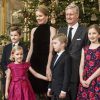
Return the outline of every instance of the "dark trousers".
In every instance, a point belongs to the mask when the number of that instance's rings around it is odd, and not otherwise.
[[[70,93],[70,100],[76,100],[78,89],[78,84],[76,83],[71,83],[70,86],[69,95]]]

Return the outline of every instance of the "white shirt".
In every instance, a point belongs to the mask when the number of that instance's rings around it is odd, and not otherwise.
[[[18,46],[19,42],[15,43],[12,43],[12,46]]]
[[[74,28],[72,30],[72,40],[74,36],[79,25],[79,23],[76,23],[76,24],[72,26],[68,26],[67,34],[68,32],[67,37],[69,35],[69,31],[70,27]]]

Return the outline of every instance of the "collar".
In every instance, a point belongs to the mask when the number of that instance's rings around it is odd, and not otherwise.
[[[68,28],[68,30],[71,26],[74,30],[75,28],[76,30],[79,25],[78,21],[77,23],[72,26],[69,25]]]
[[[19,42],[15,43],[12,43],[13,45],[18,46]]]
[[[65,50],[63,50],[57,53],[59,57]]]

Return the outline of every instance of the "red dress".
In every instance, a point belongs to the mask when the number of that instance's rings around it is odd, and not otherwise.
[[[87,80],[99,67],[100,69],[100,46],[96,49],[89,49],[89,46],[86,46],[84,49],[85,58],[84,67],[84,71],[83,76],[84,80]],[[99,76],[93,80],[92,81],[89,87],[90,88],[84,88],[80,83],[78,92],[77,96],[77,100],[100,100],[100,76]]]
[[[10,63],[8,66],[8,67],[11,71],[11,80],[9,88],[9,93],[8,91],[9,97],[8,95],[8,100],[36,100],[35,95],[30,84],[29,80],[28,79],[27,72],[29,68],[30,65],[28,63],[24,63],[18,64]]]

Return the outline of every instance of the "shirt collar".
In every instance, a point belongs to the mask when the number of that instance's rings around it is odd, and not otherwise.
[[[19,42],[15,43],[13,43],[13,45],[18,46]]]
[[[57,53],[59,57],[65,50],[62,50],[64,51],[61,51]]]
[[[76,30],[79,25],[78,21],[77,23],[72,26],[69,25],[68,28],[68,30],[71,26],[74,30],[75,28]]]

